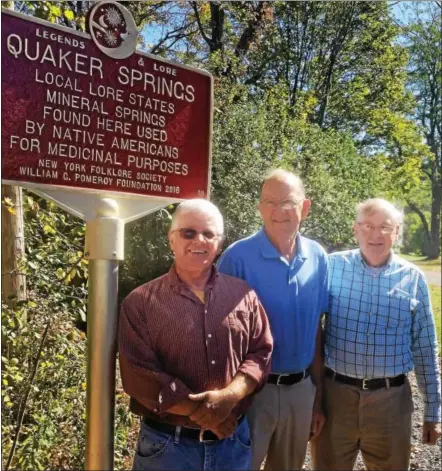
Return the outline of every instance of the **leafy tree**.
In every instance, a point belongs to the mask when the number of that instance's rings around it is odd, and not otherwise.
[[[279,109],[283,115],[290,113],[294,119],[306,120],[325,130],[334,130],[348,134],[354,142],[357,153],[368,160],[378,172],[376,191],[398,195],[419,185],[420,166],[423,155],[428,155],[428,147],[422,143],[418,129],[410,118],[414,101],[411,93],[407,92],[405,86],[408,55],[405,47],[396,41],[400,29],[390,16],[387,2],[186,2],[165,5],[163,2],[153,2],[158,8],[145,25],[161,27],[162,36],[155,44],[147,44],[151,49],[176,60],[205,67],[217,77],[216,86],[226,91],[227,101],[217,92],[216,108],[223,110],[224,103],[230,106],[236,102],[250,101],[252,109],[259,101],[266,102],[266,94],[276,89],[287,102]],[[214,146],[214,166],[218,156]],[[171,20],[166,24],[162,23],[165,17]]]
[[[14,7],[15,11],[37,17],[48,21],[79,30],[85,30],[85,19],[88,9],[92,6],[93,2],[89,1],[48,1],[18,1],[14,2]]]
[[[440,230],[441,220],[442,184],[441,176],[442,156],[442,60],[440,51],[442,47],[442,6],[440,2],[423,2],[412,5],[412,22],[403,28],[410,56],[408,80],[409,86],[416,100],[416,105],[413,116],[421,129],[426,143],[430,151],[421,157],[421,163],[423,182],[429,181],[431,189],[431,210],[429,215],[425,213],[425,209],[412,195],[408,195],[407,200],[409,206],[420,218],[423,226],[424,238],[422,252],[430,258],[437,258],[440,253]]]
[[[424,228],[418,215],[414,212],[408,209],[405,214],[404,223],[404,227],[402,245],[401,251],[404,253],[413,253],[418,255],[422,255],[422,240],[424,240]],[[425,211],[427,218],[430,213],[428,211]]]

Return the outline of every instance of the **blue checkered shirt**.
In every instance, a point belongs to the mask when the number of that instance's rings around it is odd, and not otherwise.
[[[326,366],[343,375],[359,378],[374,378],[391,377],[410,372],[414,367],[419,388],[424,398],[425,406],[424,421],[441,422],[441,385],[435,327],[428,288],[423,274],[416,266],[392,253],[387,264],[379,268],[369,267],[362,258],[359,249],[348,251],[335,253],[329,256],[329,270],[330,290],[329,311],[326,317],[325,336],[325,362]]]

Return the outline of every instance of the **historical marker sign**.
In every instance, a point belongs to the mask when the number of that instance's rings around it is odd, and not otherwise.
[[[182,199],[207,196],[209,188],[211,137],[212,80],[210,74],[138,53],[126,58],[112,58],[100,51],[88,35],[2,9],[2,178],[11,183],[39,185],[43,188],[66,188],[84,191],[93,190],[165,198]],[[106,18],[101,15],[94,22],[95,34],[106,27]],[[117,19],[109,15],[108,24]]]

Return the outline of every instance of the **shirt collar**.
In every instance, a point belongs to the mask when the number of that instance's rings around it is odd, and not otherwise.
[[[281,255],[280,253],[273,244],[270,240],[265,232],[263,227],[258,233],[261,240],[261,252],[264,258],[275,258],[280,259]],[[293,259],[299,258],[304,260],[308,258],[307,247],[306,249],[305,244],[302,240],[302,236],[298,233],[296,236],[296,255]]]
[[[169,271],[169,280],[171,287],[178,288],[184,288],[189,289],[187,285],[180,279],[176,271],[175,263],[173,263]],[[217,268],[212,264],[211,273],[204,290],[212,289],[219,275]]]
[[[361,267],[367,269],[372,269],[376,268],[380,271],[386,270],[386,269],[390,268],[394,260],[394,253],[391,249],[389,257],[387,261],[384,265],[377,267],[372,267],[369,265],[367,263],[364,259],[360,250],[361,249],[358,249],[356,257]]]

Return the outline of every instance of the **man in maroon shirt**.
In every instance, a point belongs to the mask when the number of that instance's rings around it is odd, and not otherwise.
[[[119,357],[123,387],[131,397],[131,411],[143,416],[133,467],[136,470],[244,470],[249,469],[251,456],[249,429],[244,413],[250,402],[252,393],[262,387],[269,372],[271,352],[273,343],[266,314],[254,291],[242,280],[218,273],[212,263],[221,247],[223,232],[223,219],[217,207],[205,200],[189,200],[179,205],[173,216],[169,237],[170,246],[174,254],[174,264],[168,273],[139,287],[130,293],[122,303],[119,330]]]

